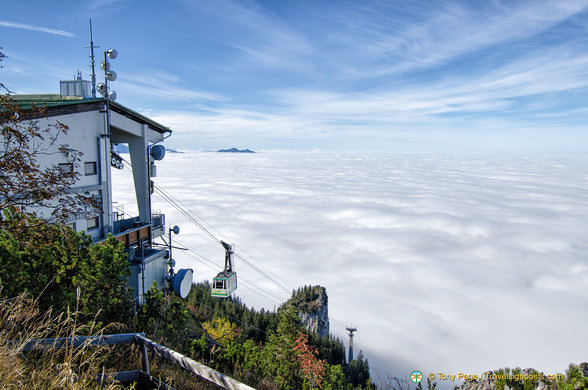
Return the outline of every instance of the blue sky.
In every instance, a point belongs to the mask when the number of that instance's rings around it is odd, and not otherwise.
[[[111,87],[118,93],[117,101],[168,125],[176,132],[167,145],[180,148],[213,149],[232,146],[257,149],[297,149],[439,151],[531,151],[584,152],[588,150],[586,131],[588,84],[588,1],[227,1],[128,1],[106,0],[98,1],[14,1],[3,4],[0,19],[0,44],[6,55],[0,80],[16,93],[57,93],[59,79],[71,79],[78,67],[89,79],[88,19],[92,17],[99,58],[111,46],[120,52],[111,65],[120,77]]]

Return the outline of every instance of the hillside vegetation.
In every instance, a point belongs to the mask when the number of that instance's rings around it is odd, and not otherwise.
[[[42,220],[12,209],[5,209],[0,231],[0,281],[3,299],[11,299],[24,293],[35,300],[39,315],[51,311],[54,315],[75,311],[77,322],[95,329],[111,323],[119,324],[117,330],[107,328],[107,332],[144,332],[155,341],[259,389],[353,389],[370,387],[368,362],[361,355],[349,365],[344,365],[344,347],[341,341],[330,337],[319,337],[302,329],[298,315],[299,310],[308,310],[313,304],[309,294],[310,287],[294,292],[292,298],[275,312],[251,309],[238,299],[219,299],[210,297],[210,284],[206,282],[194,285],[185,300],[165,294],[154,287],[148,292],[145,304],[141,307],[133,307],[131,291],[127,289],[128,261],[122,244],[111,237],[102,243],[91,245],[88,237],[61,224],[49,224]],[[111,356],[98,366],[106,370],[124,370],[126,365],[135,365],[139,355],[129,359],[127,351],[123,353],[113,350]],[[181,380],[182,375],[156,363],[154,372],[158,372],[173,383]],[[182,382],[179,388],[202,388],[202,383],[195,386]],[[48,337],[56,335],[50,327],[42,333]]]

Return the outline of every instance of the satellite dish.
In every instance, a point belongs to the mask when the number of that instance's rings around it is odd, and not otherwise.
[[[184,299],[187,297],[191,287],[193,278],[193,269],[181,269],[172,277],[172,284],[174,293],[181,298]]]
[[[114,91],[110,91],[108,94],[108,99],[111,101],[115,101],[117,96],[116,92]]]
[[[169,259],[168,261],[168,265],[172,268],[174,268],[176,264],[176,261],[173,259]]]
[[[165,147],[162,145],[155,145],[150,148],[150,154],[154,159],[159,161],[163,159],[165,155]]]
[[[109,59],[115,59],[117,57],[118,53],[115,49],[108,49],[106,53]]]
[[[174,226],[172,230],[176,235],[180,233],[180,229],[177,225],[175,226]]]
[[[106,72],[106,78],[110,81],[115,81],[117,79],[117,75],[115,71],[110,70]]]
[[[106,61],[103,61],[100,66],[103,71],[109,71],[111,67],[110,63]]]
[[[96,87],[96,89],[100,94],[105,95],[106,91],[106,85],[103,83],[99,83]]]

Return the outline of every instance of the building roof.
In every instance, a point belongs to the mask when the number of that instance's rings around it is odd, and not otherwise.
[[[45,108],[47,111],[46,116],[65,115],[80,112],[92,111],[98,109],[103,109],[106,102],[104,98],[83,99],[76,96],[62,96],[58,94],[20,94],[10,96],[21,105],[25,109],[33,108],[33,106]],[[146,124],[153,129],[161,133],[172,133],[171,129],[131,109],[116,102],[111,101],[109,104],[111,110],[142,124]]]

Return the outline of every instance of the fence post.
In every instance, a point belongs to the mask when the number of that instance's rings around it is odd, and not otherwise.
[[[142,367],[144,372],[148,375],[150,375],[149,363],[148,356],[148,352],[147,347],[143,344],[141,345],[142,357]]]

